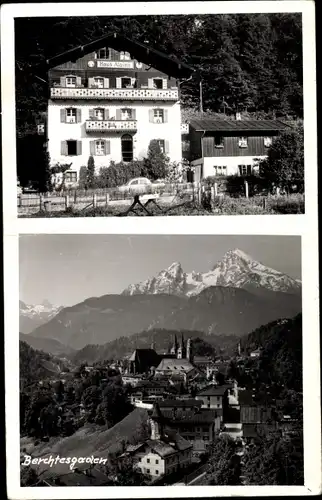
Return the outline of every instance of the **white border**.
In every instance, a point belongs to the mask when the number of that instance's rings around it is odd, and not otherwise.
[[[189,496],[196,497],[217,496],[312,495],[321,492],[321,440],[319,356],[318,263],[317,205],[317,156],[314,1],[310,0],[284,1],[192,2],[149,3],[9,4],[1,6],[2,125],[3,163],[4,250],[5,318],[6,421],[8,497],[12,499],[77,498],[156,498]],[[19,331],[19,320],[17,312],[19,292],[18,233],[51,233],[174,234],[268,234],[302,235],[303,325],[304,431],[305,486],[301,487],[227,487],[191,486],[183,491],[177,487],[93,487],[21,488],[19,477],[19,383],[18,336],[12,333]],[[115,15],[165,14],[165,4],[167,14],[182,14],[197,13],[204,14],[279,12],[303,12],[303,30],[304,90],[306,215],[272,216],[157,217],[149,218],[134,218],[16,219],[16,209],[15,93],[14,76],[14,17],[31,17]]]

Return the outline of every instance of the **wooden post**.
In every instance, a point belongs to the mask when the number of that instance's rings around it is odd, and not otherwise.
[[[199,181],[198,186],[198,204],[202,203],[201,202],[202,197],[201,192],[202,194],[201,189],[201,184]]]
[[[39,210],[42,211],[44,207],[43,200],[43,196],[41,193],[39,196]]]
[[[216,198],[218,195],[218,185],[216,181],[214,184],[214,191]]]
[[[106,193],[105,198],[105,202],[106,208],[108,206],[109,202],[109,197],[110,199],[109,193]]]
[[[265,197],[263,199],[263,209],[266,209],[267,203],[267,201]]]
[[[68,209],[70,205],[70,201],[69,196],[67,193],[65,196],[65,209]]]
[[[96,208],[97,206],[97,195],[95,192],[93,195],[93,208]]]
[[[245,180],[245,195],[247,199],[249,196],[249,190],[248,181]]]
[[[51,212],[51,200],[46,200],[44,203],[44,208],[45,212]]]
[[[77,192],[75,188],[74,193],[74,204],[76,204],[77,200]]]
[[[213,185],[211,188],[211,201],[214,202],[215,200],[215,189]]]
[[[19,195],[17,195],[17,206],[20,207],[22,206],[22,197],[19,193]]]

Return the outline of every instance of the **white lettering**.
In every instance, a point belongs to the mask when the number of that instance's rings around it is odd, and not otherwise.
[[[132,61],[113,61],[97,60],[97,67],[102,68],[112,68],[129,69],[133,69],[134,67],[134,62]]]
[[[72,470],[77,462],[77,458],[75,457],[73,457],[71,461],[70,469]]]
[[[27,455],[25,455],[24,458],[24,462],[21,464],[26,466],[29,465],[30,465],[31,461],[31,456]]]

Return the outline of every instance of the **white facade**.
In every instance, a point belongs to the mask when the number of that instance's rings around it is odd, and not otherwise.
[[[191,162],[191,166],[201,169],[201,178],[219,175],[240,175],[240,170],[239,166],[243,166],[244,171],[243,175],[249,175],[253,171],[258,171],[258,161],[267,157],[265,156],[227,156],[223,157],[206,157],[200,158]]]
[[[182,157],[181,150],[181,125],[180,106],[179,102],[169,102],[165,101],[153,102],[132,101],[128,102],[92,101],[79,100],[49,101],[48,110],[48,149],[51,165],[62,164],[71,164],[70,171],[77,171],[77,178],[81,166],[87,166],[89,155],[93,155],[97,174],[101,167],[108,167],[111,161],[122,162],[121,138],[124,134],[133,136],[133,159],[141,160],[147,153],[150,141],[155,139],[163,141],[164,151],[169,157],[171,162],[180,162]],[[90,120],[93,109],[103,109],[108,116],[108,120]],[[69,154],[62,144],[68,141],[77,141],[76,154]],[[122,110],[131,110],[135,120],[123,119],[121,113],[121,120],[116,120],[116,116],[120,114]],[[72,116],[73,123],[62,121],[62,113],[70,113],[71,108],[75,110]],[[104,141],[104,150],[101,144],[90,146],[96,141]],[[164,122],[158,119],[159,110],[162,111]]]

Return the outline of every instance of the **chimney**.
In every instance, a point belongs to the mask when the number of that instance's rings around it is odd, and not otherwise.
[[[240,112],[236,112],[235,118],[237,119],[235,120],[239,120],[237,121],[241,120],[241,113]]]

